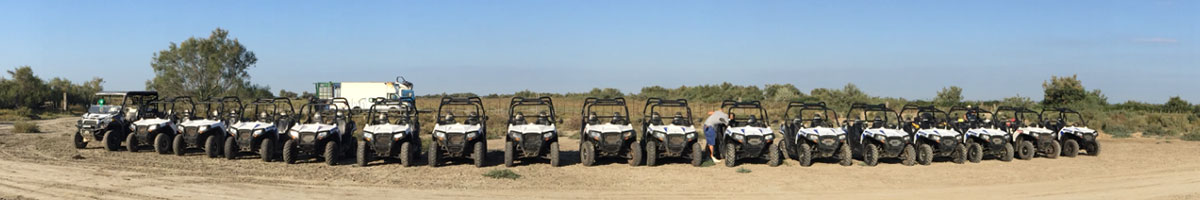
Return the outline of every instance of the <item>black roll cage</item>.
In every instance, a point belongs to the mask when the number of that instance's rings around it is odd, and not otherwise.
[[[888,108],[886,104],[873,104],[857,103],[853,103],[847,112],[846,116],[853,116],[853,111],[858,110],[862,110],[861,119],[856,119],[854,120],[868,121],[867,117],[870,112],[882,112],[882,119],[885,126],[881,127],[889,127],[885,125],[894,125],[892,128],[899,125],[903,122],[900,117],[900,113]],[[896,124],[890,124],[890,119],[895,120]],[[888,113],[892,113],[893,116],[888,116]],[[844,123],[848,123],[848,121],[844,121]]]
[[[589,114],[594,106],[618,106],[622,107],[624,112],[624,116],[605,115],[599,114],[596,115],[597,118],[604,118],[621,117],[626,124],[630,123],[630,118],[628,108],[626,101],[623,97],[611,98],[603,98],[589,97],[584,100],[583,108],[581,111],[581,118],[582,124],[587,124]],[[581,126],[581,132],[583,127]]]
[[[440,122],[444,117],[443,107],[448,105],[453,106],[464,106],[469,105],[474,106],[476,111],[479,115],[480,123],[486,123],[488,118],[481,99],[476,96],[461,98],[463,97],[451,97],[447,96],[442,98],[441,99],[438,108],[438,112],[435,120]]]
[[[825,117],[822,121],[831,127],[840,127],[836,120],[832,120],[839,117],[836,112],[832,112],[833,114],[831,118],[830,115],[832,109],[828,108],[825,102],[809,103],[798,101],[794,101],[789,103],[785,111],[783,118],[785,120],[791,119],[790,116],[792,110],[795,109],[797,110],[797,116],[796,120],[798,120],[801,122],[806,122],[810,121],[815,118],[805,118],[804,111],[815,110],[819,110],[823,112]],[[791,122],[786,124],[792,124]]]
[[[556,123],[559,119],[556,114],[555,108],[552,101],[551,97],[545,96],[535,98],[513,97],[510,102],[510,105],[508,111],[508,123],[513,126],[516,122],[515,115],[516,117],[515,107],[525,106],[533,107],[540,106],[547,106],[549,109],[548,119],[551,124]]]
[[[683,107],[686,111],[686,115],[682,116],[685,118],[686,126],[691,126],[693,121],[693,117],[692,112],[686,99],[680,99],[670,100],[658,98],[648,98],[643,109],[643,124],[650,125],[650,116],[656,112],[657,107]]]
[[[411,97],[401,97],[398,99],[381,99],[373,103],[368,109],[367,122],[369,124],[377,124],[376,122],[372,117],[376,116],[376,113],[382,113],[388,116],[389,120],[392,116],[403,118],[395,120],[396,124],[400,124],[401,120],[406,120],[406,123],[411,123],[419,119],[419,111],[417,111],[415,99]],[[395,106],[401,109],[399,112],[382,112],[376,106]],[[391,111],[391,109],[387,109],[387,111]]]
[[[947,127],[951,125],[949,113],[941,110],[931,105],[906,104],[901,110],[898,114],[902,117],[909,111],[915,111],[914,117],[917,117],[927,113],[931,114],[935,118],[929,122],[934,123],[929,127]],[[912,123],[920,123],[915,121],[905,121]],[[921,128],[929,128],[923,126]],[[902,121],[906,119],[901,118]],[[941,115],[940,117],[936,115]],[[945,126],[940,125],[945,124]]]
[[[1049,112],[1052,114],[1057,114],[1059,119],[1063,120],[1065,122],[1068,118],[1067,116],[1071,115],[1075,115],[1080,123],[1079,125],[1083,126],[1087,126],[1087,121],[1083,118],[1082,114],[1074,110],[1068,108],[1058,107],[1054,107],[1052,108],[1044,108],[1039,114],[1039,120],[1042,116],[1046,116],[1045,113]]]
[[[331,111],[337,112],[338,111],[345,111],[347,115],[352,115],[353,111],[349,105],[347,99],[340,97],[330,99],[312,99],[302,107],[299,114],[302,118],[304,123],[323,123],[321,122],[313,122],[312,115],[317,112],[327,113]],[[324,106],[324,107],[317,111],[318,106]],[[336,118],[339,116],[333,115],[331,116]],[[342,116],[348,118],[350,116]]]
[[[734,114],[733,110],[738,109],[755,109],[759,110],[759,114],[758,118],[760,122],[766,122],[770,121],[766,111],[762,106],[760,101],[741,101],[725,100],[722,102],[721,109],[725,109],[728,114]],[[730,118],[730,124],[735,121],[738,121],[738,119],[748,119],[748,117],[744,118],[738,118],[738,115],[734,115],[734,117]],[[762,123],[765,125],[766,123]]]

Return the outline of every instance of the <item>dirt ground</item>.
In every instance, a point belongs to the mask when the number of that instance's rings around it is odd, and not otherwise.
[[[1102,138],[1103,155],[1007,162],[987,160],[981,163],[958,164],[939,162],[929,166],[905,166],[885,163],[875,167],[855,166],[844,167],[831,162],[818,163],[811,167],[801,167],[793,160],[780,167],[770,167],[762,162],[740,165],[751,173],[740,173],[722,165],[695,168],[680,160],[656,167],[631,167],[618,159],[590,167],[578,166],[577,143],[566,139],[563,145],[566,167],[556,168],[540,163],[510,168],[523,177],[515,180],[487,178],[481,175],[491,170],[506,168],[499,165],[501,142],[491,141],[490,166],[482,168],[461,164],[432,168],[426,166],[406,167],[378,162],[368,167],[350,166],[351,160],[342,161],[345,165],[331,167],[321,163],[284,164],[279,162],[265,163],[255,158],[232,160],[206,158],[198,154],[184,156],[160,155],[150,152],[107,152],[94,143],[87,149],[77,150],[69,143],[75,118],[37,121],[45,133],[12,133],[12,125],[0,125],[0,199],[381,199],[454,199],[477,198],[502,199],[729,199],[838,198],[875,199],[1200,199],[1200,142],[1138,138],[1126,139]]]

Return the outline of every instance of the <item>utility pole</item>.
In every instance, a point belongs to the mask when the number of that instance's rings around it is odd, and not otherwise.
[[[62,96],[63,97],[62,104],[62,111],[67,111],[68,107],[67,93],[65,91]]]

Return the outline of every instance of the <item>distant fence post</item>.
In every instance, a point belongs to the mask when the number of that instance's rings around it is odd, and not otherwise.
[[[68,107],[67,93],[65,92],[64,91],[62,98],[63,96],[62,105],[62,109],[63,111],[67,111]]]

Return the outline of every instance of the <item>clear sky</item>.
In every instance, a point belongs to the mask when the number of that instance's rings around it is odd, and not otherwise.
[[[273,90],[311,91],[316,81],[388,81],[401,74],[416,84],[418,94],[449,92],[506,93],[527,89],[549,92],[583,92],[595,87],[612,87],[633,93],[648,85],[672,86],[729,83],[755,85],[790,82],[806,92],[813,88],[842,86],[851,81],[871,95],[931,99],[940,88],[955,85],[962,87],[967,100],[992,99],[1018,95],[1041,99],[1041,83],[1052,76],[1078,74],[1088,89],[1102,89],[1112,103],[1135,100],[1159,103],[1176,94],[1196,103],[1200,98],[1200,1],[682,1],[316,1],[0,1],[0,68],[30,65],[42,78],[63,77],[78,81],[102,76],[107,90],[140,90],[153,75],[149,64],[154,53],[189,37],[206,37],[215,27],[225,28],[256,54],[260,60],[250,72],[254,83],[270,86]]]

